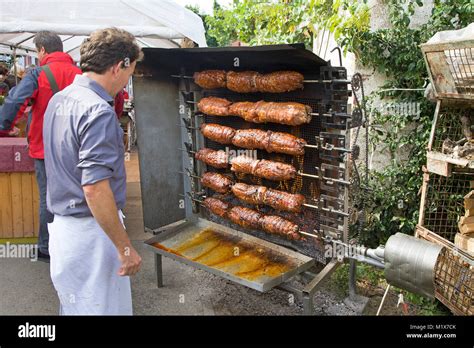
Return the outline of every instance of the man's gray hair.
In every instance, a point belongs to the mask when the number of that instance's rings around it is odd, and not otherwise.
[[[47,31],[39,31],[35,36],[33,41],[38,51],[42,48],[45,48],[46,53],[61,52],[63,51],[63,44],[61,38],[57,34]]]

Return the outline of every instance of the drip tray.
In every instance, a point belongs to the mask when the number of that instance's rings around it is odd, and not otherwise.
[[[297,274],[306,270],[314,264],[314,259],[288,249],[252,236],[201,218],[195,221],[184,220],[162,228],[160,234],[146,241],[147,246],[154,252],[217,275],[259,291],[266,292]]]

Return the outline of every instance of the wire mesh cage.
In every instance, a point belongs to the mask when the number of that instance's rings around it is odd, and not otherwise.
[[[474,100],[474,40],[467,40],[447,43],[429,44],[425,44],[421,46],[432,84],[437,98],[440,99],[455,99]]]
[[[474,189],[474,176],[473,159],[467,156],[463,159],[460,152],[456,149],[472,142],[472,134],[471,127],[474,114],[472,107],[447,103],[443,100],[439,100],[435,114],[430,140],[428,146],[427,161],[421,194],[420,215],[416,233],[418,237],[443,246],[435,267],[435,296],[454,313],[460,315],[472,315],[474,311],[474,255],[468,251],[459,248],[455,242],[460,230],[459,223],[460,219],[466,212],[464,201],[464,197]]]
[[[474,117],[474,109],[470,108],[458,108],[450,106],[451,107],[444,106],[440,111],[435,124],[433,141],[430,147],[430,150],[439,152],[443,152],[443,144],[447,139],[452,141],[457,142],[466,137],[466,129],[463,130],[462,118],[464,117],[470,119]]]
[[[435,269],[435,287],[436,297],[456,314],[461,315],[474,315],[474,266],[454,250],[448,248],[444,248],[439,255]]]
[[[454,242],[454,237],[459,231],[458,223],[460,216],[464,215],[463,197],[472,190],[474,182],[474,173],[464,173],[455,173],[450,177],[446,177],[432,173],[426,174],[422,190],[423,197],[421,211],[420,225],[435,233],[448,241]]]

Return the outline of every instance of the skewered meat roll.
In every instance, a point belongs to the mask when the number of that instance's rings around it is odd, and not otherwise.
[[[203,123],[200,128],[202,134],[207,138],[221,144],[231,144],[234,136],[236,132],[233,128],[216,124],[209,124]]]
[[[234,136],[232,140],[232,144],[236,146],[248,149],[257,149],[266,150],[268,143],[268,132],[264,130],[256,129],[241,129],[236,131]]]
[[[236,146],[248,149],[260,149],[265,150],[270,153],[274,152],[292,155],[302,155],[306,152],[304,148],[307,144],[305,140],[287,133],[279,132],[265,131],[257,129],[244,129],[240,130],[237,130],[232,140],[232,144]]]
[[[229,71],[226,76],[227,82],[227,88],[232,91],[240,93],[251,93],[258,92],[256,85],[256,80],[260,73],[253,71],[249,71],[239,72]]]
[[[256,106],[256,110],[258,117],[258,123],[262,123],[271,122],[294,126],[295,126],[311,122],[311,114],[312,110],[309,106],[293,102],[258,102]]]
[[[209,115],[220,116],[229,116],[229,106],[233,103],[224,98],[210,97],[206,97],[208,98],[203,98],[199,101],[198,105],[198,109],[202,112]]]
[[[274,93],[283,93],[288,92],[299,89],[303,89],[303,84],[304,76],[296,71],[278,71],[267,74],[263,74],[259,75],[256,79],[256,89],[261,92]]]
[[[220,150],[218,151],[207,148],[202,148],[204,149],[200,149],[195,155],[195,158],[213,167],[218,168],[227,168],[228,166],[227,155],[225,151]]]
[[[227,215],[230,220],[235,223],[245,228],[254,229],[261,229],[260,221],[263,215],[256,211],[248,208],[239,206],[235,206],[229,210]]]
[[[258,177],[276,181],[287,180],[295,178],[296,174],[296,169],[291,165],[280,162],[265,160],[256,160],[250,157],[244,156],[239,156],[231,159],[231,170],[237,172],[254,175]]]
[[[246,202],[246,203],[258,205],[259,204],[263,204],[264,198],[267,188],[263,186],[252,185],[248,185],[244,183],[236,183],[231,189],[234,195],[242,201]]]
[[[238,102],[234,103],[229,106],[229,115],[239,116],[248,122],[256,123],[260,123],[258,117],[257,111],[257,107],[261,102],[256,102],[258,103],[245,101],[243,102]]]
[[[209,89],[226,88],[226,72],[223,70],[207,70],[200,72],[195,72],[193,77],[196,84],[205,89]]]
[[[203,203],[205,207],[211,211],[214,214],[223,218],[227,218],[227,212],[229,209],[229,205],[226,203],[218,199],[210,197],[206,198],[205,198]]]
[[[244,183],[237,183],[232,186],[232,191],[235,196],[246,203],[253,204],[264,204],[270,206],[275,209],[283,211],[295,212],[296,213],[301,212],[303,205],[305,202],[305,197],[300,194],[293,194],[282,191],[276,190],[262,186],[254,185],[248,185]]]
[[[261,222],[261,226],[264,231],[268,233],[280,235],[287,237],[288,239],[297,240],[301,239],[299,232],[299,226],[290,221],[280,217],[279,216],[263,215]]]
[[[232,180],[226,176],[218,173],[207,172],[202,175],[201,180],[202,185],[211,189],[216,192],[224,194],[230,192],[233,184]]]

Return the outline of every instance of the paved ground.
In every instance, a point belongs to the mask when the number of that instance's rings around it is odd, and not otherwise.
[[[289,315],[302,314],[302,308],[290,298],[288,293],[277,289],[264,294],[230,282],[203,271],[197,270],[163,257],[164,279],[165,287],[158,289],[156,285],[153,254],[144,248],[142,241],[152,236],[143,233],[143,228],[138,167],[136,153],[127,164],[128,181],[127,196],[127,206],[125,210],[127,231],[144,261],[143,269],[132,281],[134,312],[138,315],[267,315]],[[49,276],[48,264],[22,259],[0,259],[0,315],[54,315],[58,313],[58,301]],[[315,310],[317,315],[355,315],[354,311],[343,303],[342,299],[325,287],[315,295]]]

